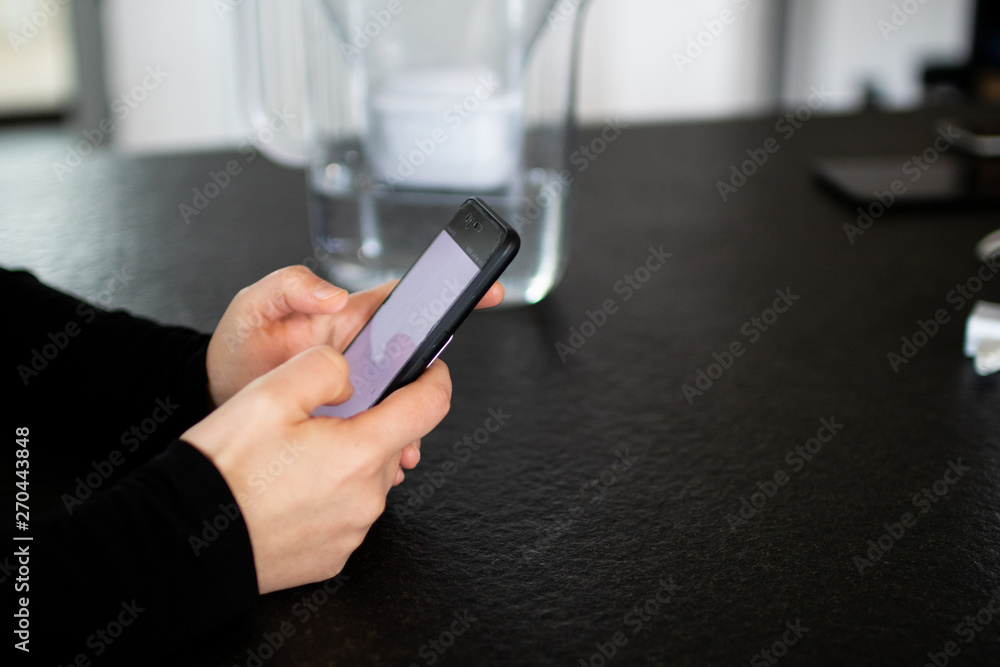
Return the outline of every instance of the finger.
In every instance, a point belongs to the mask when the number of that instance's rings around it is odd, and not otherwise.
[[[505,290],[501,283],[495,282],[486,293],[477,305],[476,309],[492,308],[501,304],[505,295]]]
[[[356,336],[363,326],[367,322],[397,284],[398,279],[364,291],[355,293],[350,296],[348,305],[339,315],[340,320],[331,343],[336,350],[344,350],[348,344]]]
[[[355,293],[350,296],[350,308],[352,312],[357,312],[365,315],[366,321],[388,296],[399,282],[399,280],[393,280],[370,289]]]
[[[446,415],[450,407],[451,391],[451,381],[447,366],[440,360],[436,360],[416,381],[395,391],[379,404],[351,418],[346,422],[353,431],[354,439],[373,442],[373,446],[381,447],[385,453],[400,452],[408,444],[430,432]]]
[[[396,480],[400,478],[402,471],[399,465],[399,454],[397,453],[391,455],[385,469],[385,474],[383,487],[386,494],[394,486],[397,484]]]
[[[399,280],[388,282],[374,288],[360,292],[351,295],[348,307],[341,313],[342,321],[331,343],[336,350],[344,350],[347,345],[358,333],[399,282]],[[490,308],[497,306],[503,301],[505,293],[503,286],[499,283],[494,283],[477,305],[476,309]]]
[[[293,313],[318,314],[327,314],[339,311],[348,305],[349,299],[347,292],[318,277],[305,266],[292,266],[275,271],[241,292],[240,297],[259,309],[269,319],[276,320]]]
[[[400,459],[400,467],[407,469],[412,469],[416,467],[420,460],[420,453],[418,448],[411,443],[403,448]]]
[[[399,281],[395,280],[383,284],[374,288],[353,294],[350,298],[352,311],[357,308],[358,314],[364,314],[366,321],[381,304]],[[495,281],[476,306],[477,309],[494,307],[500,305],[505,298],[505,289],[501,283]]]
[[[396,476],[393,482],[392,486],[397,486],[403,482],[405,477],[403,470],[400,467],[397,471]]]
[[[301,421],[310,417],[312,411],[321,405],[342,403],[351,397],[353,389],[349,379],[349,369],[346,360],[329,346],[319,346],[304,351],[260,378],[256,381],[281,411],[284,418],[295,421]]]

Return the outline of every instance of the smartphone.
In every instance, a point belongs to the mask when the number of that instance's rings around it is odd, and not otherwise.
[[[814,163],[813,174],[820,184],[853,206],[869,206],[897,183],[893,196],[893,206],[904,207],[938,205],[984,205],[995,206],[1000,200],[1000,164],[995,160],[976,159],[957,155],[938,155],[932,165],[923,164],[926,169],[918,167],[912,156],[882,157],[849,157],[820,159]]]
[[[314,416],[350,417],[376,405],[395,390],[415,380],[449,343],[456,330],[514,258],[520,246],[520,240],[515,230],[479,199],[473,198],[466,201],[410,268],[344,352],[354,390],[353,396],[343,404],[322,406],[313,412]]]

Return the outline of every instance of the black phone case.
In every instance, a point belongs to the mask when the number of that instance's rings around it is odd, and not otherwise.
[[[385,390],[372,405],[376,405],[393,392],[417,379],[430,363],[441,351],[444,346],[473,309],[514,258],[520,247],[520,238],[515,230],[486,204],[478,198],[470,198],[463,203],[451,220],[467,215],[469,206],[482,216],[490,219],[500,227],[504,234],[498,247],[465,290],[461,293],[439,322],[430,332]],[[408,270],[400,282],[406,279]]]

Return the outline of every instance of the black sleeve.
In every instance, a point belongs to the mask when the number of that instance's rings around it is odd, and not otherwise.
[[[179,646],[253,606],[259,594],[248,532],[232,493],[213,464],[191,445],[176,440],[161,454],[112,487],[88,500],[71,514],[55,511],[35,522],[30,548],[37,587],[32,586],[30,608],[40,624],[32,641],[34,652],[63,664],[77,663],[82,655],[93,664],[118,663],[155,663]]]
[[[15,428],[28,428],[30,520],[26,532],[8,521],[9,533],[32,541],[9,542],[14,558],[0,562],[0,581],[14,589],[15,612],[22,596],[28,598],[31,617],[31,658],[45,657],[46,664],[72,664],[81,654],[92,664],[150,654],[150,647],[177,645],[251,606],[257,598],[256,576],[247,528],[224,478],[207,458],[176,437],[209,412],[205,358],[209,336],[181,327],[168,327],[121,312],[109,312],[42,285],[31,274],[0,270],[0,287],[9,307],[4,354],[12,400],[5,421],[10,451],[15,448]],[[29,550],[28,580],[20,582],[18,549]],[[3,484],[12,509],[20,478],[13,475]]]
[[[40,284],[29,272],[0,270],[0,291],[8,305],[5,355],[9,382],[19,407],[19,418],[29,420],[46,443],[59,444],[57,466],[64,461],[85,465],[103,460],[116,448],[127,454],[125,471],[152,457],[177,436],[209,413],[205,356],[210,336],[181,327],[166,326],[119,311],[110,312]],[[86,424],[87,438],[79,437],[78,425]]]

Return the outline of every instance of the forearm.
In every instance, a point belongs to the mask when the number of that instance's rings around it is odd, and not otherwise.
[[[195,636],[251,607],[257,597],[257,583],[248,531],[230,489],[212,463],[189,444],[176,440],[166,451],[106,491],[96,494],[70,513],[58,511],[35,523],[32,557],[31,611],[38,624],[34,647],[69,664],[81,653],[92,659],[112,645],[100,633],[115,621],[124,628],[110,655],[119,658],[140,648],[147,651]]]
[[[45,431],[43,440],[55,447],[63,439],[75,443],[84,462],[106,459],[116,448],[133,455],[141,445],[144,454],[132,458],[147,458],[209,412],[205,358],[209,336],[181,327],[168,327],[121,312],[108,312],[41,284],[30,274],[0,270],[0,285],[10,301],[11,314],[16,314],[5,351],[11,387],[21,409],[18,414],[33,426]],[[77,438],[79,423],[87,424],[88,439]]]

